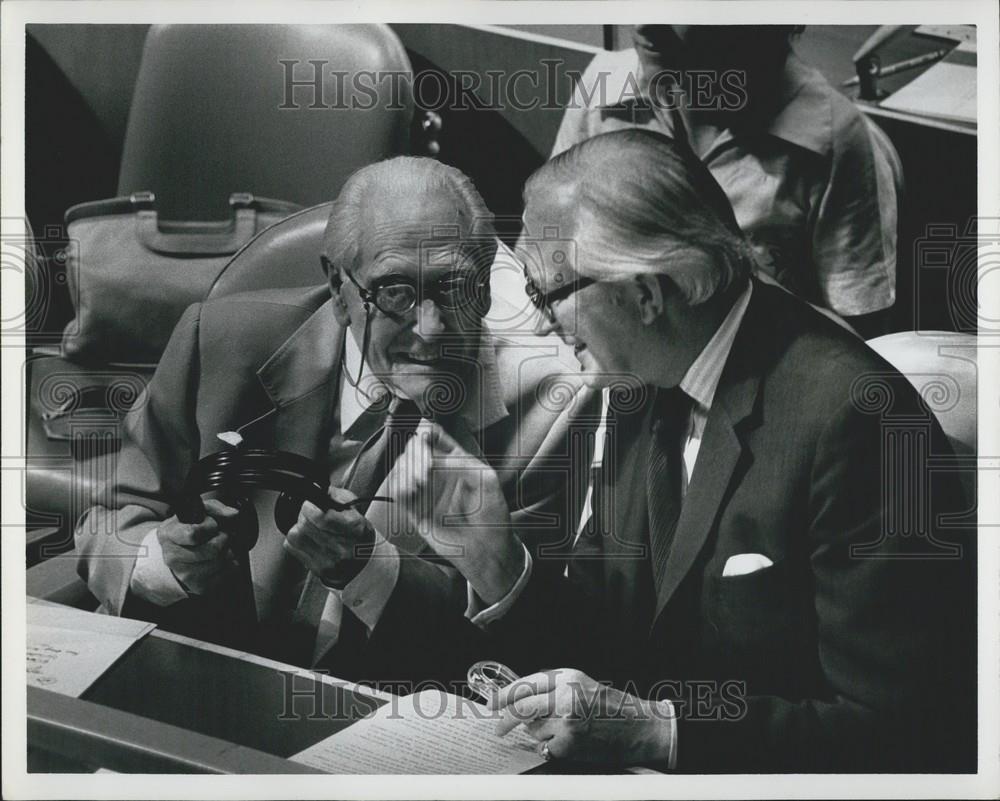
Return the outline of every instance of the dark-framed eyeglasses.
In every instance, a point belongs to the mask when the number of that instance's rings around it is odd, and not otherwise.
[[[545,315],[550,323],[557,322],[551,305],[596,282],[594,279],[580,276],[547,292],[543,291],[530,276],[526,264],[523,268],[525,283],[525,291],[530,301],[535,308]]]
[[[420,302],[431,299],[441,311],[470,314],[483,318],[489,309],[491,300],[488,271],[470,269],[459,272],[453,272],[436,281],[421,285],[406,281],[402,281],[395,277],[378,281],[370,288],[362,286],[346,268],[344,273],[356,288],[362,301],[372,305],[385,315],[399,316],[412,310]],[[334,268],[325,256],[321,256],[324,268],[329,274]]]

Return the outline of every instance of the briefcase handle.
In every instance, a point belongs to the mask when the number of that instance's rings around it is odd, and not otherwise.
[[[160,221],[154,207],[155,197],[150,191],[130,195],[130,202],[136,214],[136,228],[138,239],[146,249],[164,255],[180,257],[228,256],[235,253],[257,233],[257,212],[266,212],[290,214],[300,209],[296,204],[264,198],[258,198],[249,193],[233,193],[228,200],[234,214],[229,221],[218,222]]]
[[[228,198],[233,214],[230,220],[218,222],[163,221],[158,219],[153,192],[143,191],[111,199],[85,202],[72,206],[65,214],[66,224],[108,216],[131,215],[135,217],[135,230],[139,242],[149,250],[169,256],[186,257],[231,256],[256,234],[258,225],[257,214],[268,214],[275,218],[284,217],[301,210],[301,206],[290,202],[259,197],[249,193],[234,193]]]

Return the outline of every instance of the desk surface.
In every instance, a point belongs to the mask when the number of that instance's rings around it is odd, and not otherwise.
[[[140,641],[81,697],[90,701],[283,757],[288,757],[338,731],[376,709],[383,701],[289,667],[282,669],[265,661],[234,657],[222,649],[203,647],[195,642],[155,632]]]
[[[34,770],[81,770],[101,766],[124,772],[177,772],[252,773],[314,772],[312,768],[289,762],[287,758],[352,724],[388,701],[391,696],[307,670],[169,633],[154,630],[139,641],[78,699],[37,690],[29,695],[29,747],[37,750]],[[563,762],[541,765],[529,773],[604,773],[621,771]],[[58,760],[69,760],[69,768]]]

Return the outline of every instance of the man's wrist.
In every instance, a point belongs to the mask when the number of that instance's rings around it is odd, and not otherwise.
[[[322,570],[319,577],[322,584],[329,589],[342,591],[358,576],[368,563],[374,551],[376,539],[376,533],[374,527],[368,522],[365,528],[364,537],[353,545],[352,554],[338,561],[335,566]]]
[[[504,596],[491,605],[484,607],[482,600],[476,593],[470,581],[468,583],[468,601],[466,616],[472,623],[480,627],[484,628],[502,618],[517,601],[531,577],[533,566],[530,554],[525,546],[521,543],[521,548],[523,563],[522,571],[515,583]]]
[[[400,558],[397,549],[377,533],[373,554],[359,574],[340,592],[333,590],[334,594],[339,594],[345,611],[350,610],[371,632],[375,628],[397,584],[400,570]]]
[[[157,606],[166,607],[185,599],[191,595],[166,563],[159,541],[157,527],[153,527],[147,532],[142,541],[143,553],[137,556],[129,581],[128,589],[136,596]]]
[[[488,605],[492,605],[509,594],[524,572],[525,564],[524,547],[516,535],[509,531],[505,533],[507,544],[503,549],[491,548],[481,555],[474,552],[469,555],[468,562],[474,568],[465,576],[480,599]]]
[[[677,738],[677,729],[674,705],[668,700],[661,701],[646,701],[644,705],[647,719],[646,725],[641,728],[643,732],[642,739],[638,752],[641,756],[640,761],[644,764],[658,764],[672,769],[676,767]]]

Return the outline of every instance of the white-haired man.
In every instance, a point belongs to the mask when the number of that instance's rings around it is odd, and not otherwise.
[[[566,454],[560,439],[564,394],[545,399],[539,384],[573,365],[557,338],[541,343],[530,335],[495,337],[489,332],[489,269],[497,246],[491,216],[472,184],[461,172],[431,159],[402,157],[367,166],[350,177],[332,208],[321,258],[330,283],[307,290],[268,290],[220,298],[191,307],[179,322],[143,400],[131,415],[108,503],[91,509],[76,530],[80,572],[107,613],[141,616],[203,638],[227,642],[296,663],[327,666],[340,676],[377,681],[427,675],[432,656],[407,622],[413,597],[430,618],[443,608],[489,616],[525,569],[523,547],[511,531],[500,561],[482,560],[466,581],[443,565],[412,556],[424,545],[400,525],[396,507],[379,501],[362,510],[324,511],[307,501],[285,540],[268,522],[274,516],[261,504],[261,535],[249,555],[251,595],[233,554],[240,514],[217,498],[205,501],[206,518],[200,523],[180,522],[174,506],[187,475],[198,460],[223,448],[219,433],[238,432],[242,448],[286,451],[315,461],[329,473],[333,500],[392,495],[401,475],[422,467],[395,459],[418,420],[430,417],[503,477],[505,502],[526,518],[538,540],[553,532],[552,521],[565,514],[567,470],[534,469]],[[500,320],[511,316],[493,307]]]
[[[608,763],[644,763],[696,772],[975,770],[975,547],[967,531],[941,523],[943,513],[962,514],[966,506],[954,474],[933,471],[926,458],[950,453],[940,426],[904,378],[859,340],[785,291],[750,278],[750,253],[724,194],[698,159],[661,133],[627,130],[590,138],[544,165],[527,183],[524,238],[528,289],[541,314],[541,334],[556,332],[575,349],[585,382],[604,391],[606,434],[593,494],[593,518],[578,530],[566,574],[543,571],[510,591],[517,599],[498,617],[467,636],[471,649],[501,660],[526,677],[499,693],[503,733],[524,722],[545,757]],[[432,544],[460,542],[484,525],[507,529],[497,482],[484,481],[481,469],[462,476],[469,455],[444,431],[412,442],[455,487],[474,478],[486,496],[438,491],[439,505],[420,522]],[[472,574],[484,552],[477,547],[453,564]],[[512,547],[499,535],[485,542],[498,550]]]

